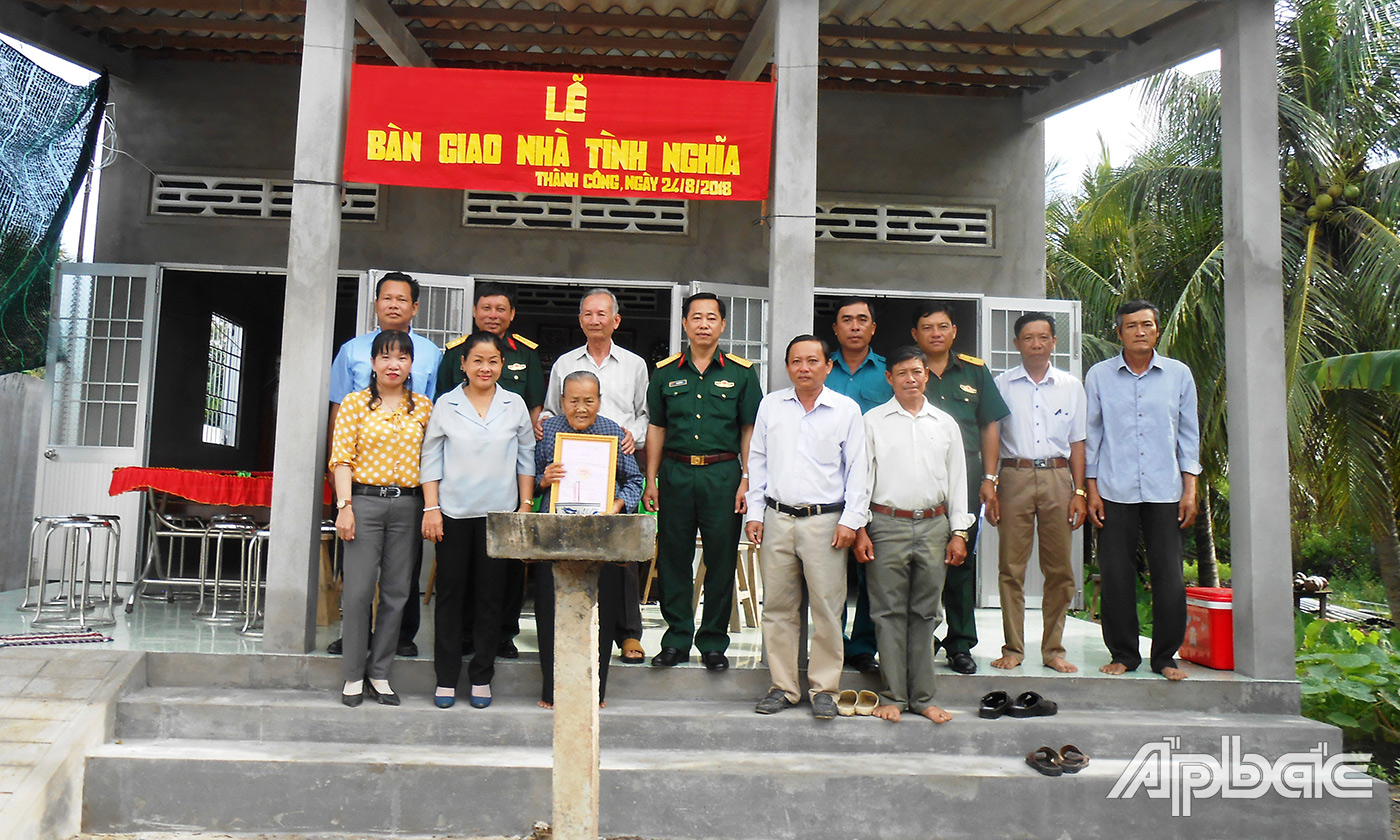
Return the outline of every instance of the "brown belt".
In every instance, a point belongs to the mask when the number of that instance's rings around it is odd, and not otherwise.
[[[1067,458],[1045,458],[1043,459],[1001,459],[1000,466],[1004,468],[1039,469],[1062,468],[1070,466]]]
[[[738,454],[733,452],[727,452],[705,455],[688,455],[665,449],[663,453],[668,458],[695,466],[704,466],[726,461],[738,459]]]
[[[933,509],[917,510],[908,510],[898,509],[873,503],[868,508],[873,512],[893,517],[920,520],[944,515],[946,511],[946,505],[942,504]]]

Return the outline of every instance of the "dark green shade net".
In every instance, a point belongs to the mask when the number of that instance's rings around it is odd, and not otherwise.
[[[58,257],[59,241],[65,220],[92,161],[108,90],[106,74],[86,86],[75,86],[41,68],[8,45],[0,41],[0,374],[44,366],[52,269]]]

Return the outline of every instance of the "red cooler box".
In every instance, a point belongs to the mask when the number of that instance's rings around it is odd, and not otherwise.
[[[1179,651],[1183,659],[1218,670],[1232,670],[1234,665],[1232,589],[1228,588],[1186,587],[1187,609],[1187,624],[1185,641]]]

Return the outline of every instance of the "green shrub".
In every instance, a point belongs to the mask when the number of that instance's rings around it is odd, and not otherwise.
[[[1294,560],[1295,568],[1309,575],[1321,575],[1330,578],[1373,572],[1376,567],[1375,550],[1368,531],[1362,526],[1354,523],[1335,528],[1330,528],[1316,533],[1305,525]]]
[[[1341,727],[1348,740],[1378,740],[1400,743],[1400,649],[1400,630],[1364,631],[1347,623],[1306,619],[1298,615],[1295,626],[1297,672],[1301,685],[1302,709],[1305,716]]]

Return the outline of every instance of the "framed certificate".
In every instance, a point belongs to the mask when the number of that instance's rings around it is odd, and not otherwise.
[[[566,469],[566,476],[551,487],[549,512],[554,513],[592,515],[610,513],[613,505],[619,440],[614,436],[561,433],[555,436],[555,463],[563,464]]]

